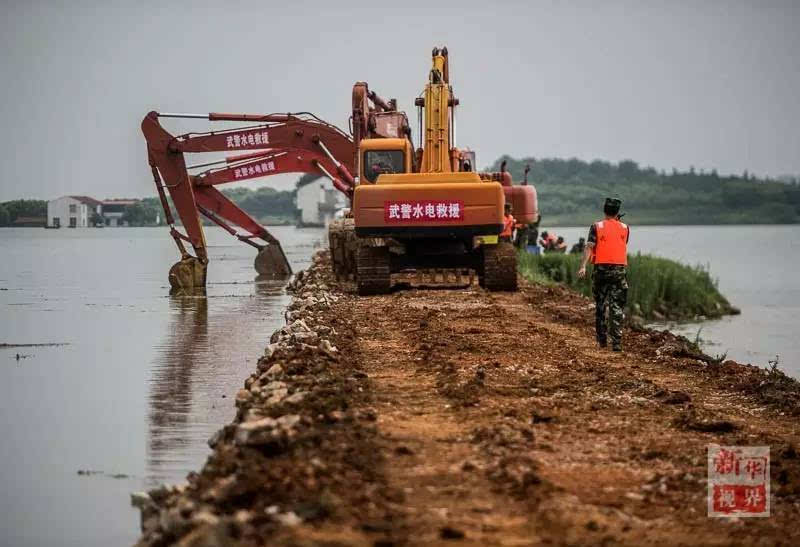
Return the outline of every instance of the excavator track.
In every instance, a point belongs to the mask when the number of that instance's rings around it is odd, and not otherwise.
[[[333,220],[329,225],[328,231],[329,243],[333,266],[334,273],[337,278],[346,280],[355,274],[355,259],[357,244],[354,222],[355,221],[351,218]]]
[[[517,272],[517,252],[510,243],[502,242],[495,245],[484,245],[482,249],[483,257],[483,273],[481,285],[491,291],[515,291],[518,289]]]
[[[331,221],[328,227],[328,233],[329,247],[332,263],[333,272],[337,279],[341,278],[344,265],[343,227],[343,219],[336,219]]]
[[[357,248],[356,265],[356,281],[359,295],[375,295],[388,293],[391,288],[391,274],[389,248],[385,246],[373,246],[363,243]]]

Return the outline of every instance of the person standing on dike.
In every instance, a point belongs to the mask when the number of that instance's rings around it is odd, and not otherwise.
[[[593,265],[593,292],[595,299],[596,338],[600,347],[606,347],[609,338],[613,351],[622,351],[621,338],[622,324],[628,289],[627,276],[627,244],[629,240],[630,228],[620,220],[621,199],[606,198],[604,206],[605,218],[593,224],[590,228],[585,250],[578,274],[579,279],[586,276],[586,265],[591,258]],[[606,309],[609,313],[606,321]]]

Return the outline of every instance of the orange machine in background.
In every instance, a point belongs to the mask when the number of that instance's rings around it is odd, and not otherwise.
[[[535,190],[530,186],[512,187],[509,173],[479,174],[474,172],[475,152],[461,151],[456,147],[455,118],[459,103],[450,84],[448,50],[433,49],[432,66],[423,95],[415,101],[419,109],[420,145],[410,166],[410,140],[370,138],[359,141],[359,183],[355,189],[352,210],[355,234],[360,239],[356,254],[356,276],[359,292],[363,294],[386,292],[391,288],[391,274],[398,271],[428,269],[470,269],[478,273],[479,283],[491,290],[515,290],[517,286],[517,254],[510,244],[497,241],[503,227],[503,212],[506,198],[513,202],[515,215],[523,222],[532,222],[537,218]]]

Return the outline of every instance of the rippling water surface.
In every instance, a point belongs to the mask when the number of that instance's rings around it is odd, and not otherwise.
[[[169,297],[165,274],[178,255],[167,233],[161,229],[0,229],[0,344],[62,343],[66,346],[0,348],[0,394],[2,442],[0,446],[0,545],[45,545],[104,546],[133,544],[138,534],[138,514],[129,505],[129,493],[164,483],[181,483],[187,473],[200,467],[210,451],[205,443],[212,433],[235,416],[234,395],[255,365],[272,332],[283,324],[282,313],[288,301],[282,283],[254,281],[254,250],[217,229],[207,229],[211,258],[207,297]],[[281,241],[294,268],[304,267],[322,238],[323,230],[277,227],[272,230]],[[79,469],[97,473],[79,475]]]

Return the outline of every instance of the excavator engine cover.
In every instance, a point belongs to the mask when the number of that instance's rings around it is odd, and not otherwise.
[[[379,176],[376,184],[361,184],[355,189],[353,205],[356,233],[360,237],[394,237],[406,235],[418,237],[466,236],[500,234],[503,226],[503,190],[500,183],[481,181],[476,173],[443,173],[384,174]]]

